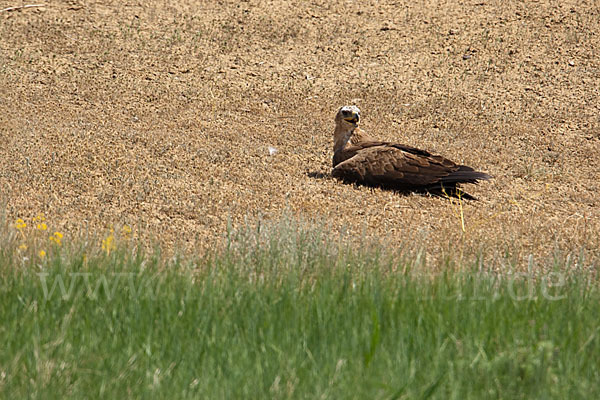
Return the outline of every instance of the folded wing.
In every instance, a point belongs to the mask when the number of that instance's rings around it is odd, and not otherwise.
[[[490,179],[489,175],[475,171],[469,167],[457,164],[443,157],[431,154],[425,151],[401,145],[388,143],[372,143],[352,149],[352,155],[336,165],[332,172],[333,177],[349,182],[354,182],[372,186],[381,186],[401,190],[426,189],[439,188],[445,185],[454,186],[458,183],[475,183],[481,179]]]

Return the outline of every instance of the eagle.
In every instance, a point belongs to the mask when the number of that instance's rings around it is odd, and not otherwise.
[[[405,145],[373,139],[358,126],[360,119],[360,109],[355,106],[342,106],[335,117],[333,167],[332,176],[346,183],[352,183],[404,192],[427,193],[438,196],[447,196],[475,200],[475,198],[460,189],[459,183],[477,183],[481,180],[487,180],[492,177],[486,173],[477,171],[468,166],[458,164],[441,156],[432,154],[427,151]]]

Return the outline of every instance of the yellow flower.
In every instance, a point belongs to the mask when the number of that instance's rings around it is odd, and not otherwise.
[[[54,232],[54,234],[53,235],[49,237],[49,240],[54,242],[58,245],[60,246],[61,245],[61,241],[63,237],[63,235],[59,232]]]
[[[15,223],[15,227],[20,230],[24,229],[27,226],[23,219],[19,218],[20,219],[17,219]]]
[[[102,241],[102,250],[106,251],[107,255],[109,255],[111,251],[115,248],[114,240],[114,236],[112,233],[112,228],[111,230],[111,234]]]
[[[132,229],[128,225],[124,225],[122,228],[122,234],[124,238],[128,239],[131,233],[132,233]]]
[[[47,230],[47,225],[43,222],[39,223],[37,223],[36,227],[38,230],[42,230],[43,231]]]
[[[37,216],[33,218],[33,222],[39,221],[40,222],[46,221],[45,220],[45,216],[44,218],[43,214],[38,214]]]
[[[27,245],[23,243],[24,244],[22,244],[17,248],[22,251],[23,251],[27,249]]]
[[[38,254],[41,259],[42,257],[42,259],[46,256],[46,252],[44,250],[40,250]]]

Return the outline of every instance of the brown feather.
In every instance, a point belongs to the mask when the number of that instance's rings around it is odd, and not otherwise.
[[[465,198],[472,198],[456,186],[461,183],[476,183],[480,180],[490,179],[491,175],[476,171],[470,167],[457,164],[450,160],[438,155],[433,155],[427,151],[404,145],[374,140],[358,127],[349,131],[338,125],[334,135],[335,140],[332,175],[343,181],[404,191],[416,191],[443,192],[452,195],[462,194]]]

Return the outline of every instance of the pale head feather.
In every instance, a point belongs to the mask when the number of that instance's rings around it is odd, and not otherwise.
[[[335,117],[336,126],[334,133],[334,151],[343,148],[350,139],[356,128],[357,129],[360,118],[360,109],[354,105],[344,106],[339,109]]]
[[[335,118],[336,124],[347,125],[356,127],[360,119],[360,110],[357,106],[353,105],[348,105],[346,106],[342,106],[338,111]]]

